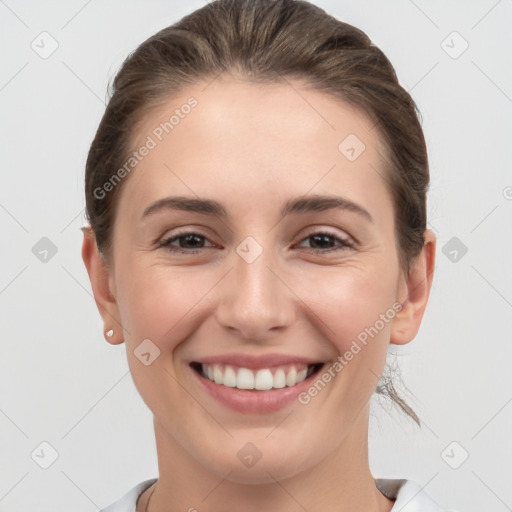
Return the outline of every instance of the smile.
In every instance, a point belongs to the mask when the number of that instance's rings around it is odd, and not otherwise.
[[[297,396],[308,388],[315,377],[328,362],[297,355],[278,353],[259,354],[238,352],[207,356],[188,362],[191,374],[197,385],[196,391],[212,398],[214,402],[237,412],[247,414],[271,414],[297,403]]]
[[[252,369],[231,365],[196,363],[191,366],[205,378],[219,385],[242,390],[250,390],[265,391],[295,386],[309,377],[319,369],[323,363],[313,364],[308,365],[303,363],[289,364],[266,368]]]

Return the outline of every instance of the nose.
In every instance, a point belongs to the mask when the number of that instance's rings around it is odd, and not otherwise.
[[[216,315],[217,320],[223,328],[242,338],[260,341],[275,336],[276,332],[281,331],[292,324],[295,318],[294,300],[295,296],[287,283],[285,272],[279,266],[270,249],[265,249],[255,261],[249,262],[235,252],[233,256],[233,268],[220,283]]]

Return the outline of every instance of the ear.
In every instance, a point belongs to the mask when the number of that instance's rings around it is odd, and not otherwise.
[[[95,236],[91,227],[84,227],[82,230],[84,235],[82,249],[82,257],[88,273],[95,301],[104,323],[104,336],[107,341],[112,344],[119,344],[124,341],[119,312],[115,296],[115,287],[112,272],[98,249]],[[114,334],[110,337],[105,333],[112,329]]]
[[[427,305],[432,283],[435,261],[436,239],[435,235],[432,230],[427,229],[424,236],[425,242],[424,246],[421,252],[414,261],[410,269],[409,275],[404,277],[399,287],[399,293],[397,300],[401,303],[402,307],[393,320],[391,331],[390,343],[399,345],[409,343],[417,334]]]

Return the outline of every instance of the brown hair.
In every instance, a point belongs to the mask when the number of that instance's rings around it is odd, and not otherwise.
[[[131,146],[136,128],[148,112],[190,84],[221,74],[237,75],[258,82],[282,82],[284,78],[298,79],[317,89],[358,108],[371,119],[386,145],[388,167],[385,178],[394,202],[396,238],[401,270],[408,274],[412,260],[419,254],[423,246],[426,227],[426,196],[429,180],[427,151],[416,105],[406,90],[399,83],[393,67],[381,50],[374,45],[364,32],[329,15],[320,8],[302,0],[215,0],[147,39],[126,59],[114,80],[108,104],[88,154],[85,177],[86,215],[95,234],[97,246],[108,262],[110,258],[112,234],[117,198],[124,182],[115,183],[107,195],[97,193],[114,177],[133,150]],[[396,392],[391,379],[382,377],[375,391],[392,399],[399,407],[420,425],[418,417]]]

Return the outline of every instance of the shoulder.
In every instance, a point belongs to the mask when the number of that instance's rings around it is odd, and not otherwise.
[[[135,512],[137,500],[140,495],[158,479],[154,478],[152,479],[146,480],[138,484],[131,489],[118,500],[107,507],[98,512]]]
[[[387,497],[396,501],[390,512],[416,512],[421,510],[421,512],[457,512],[445,509],[441,507],[431,498],[428,495],[421,486],[412,480],[398,479],[376,479],[375,481],[378,489]]]

